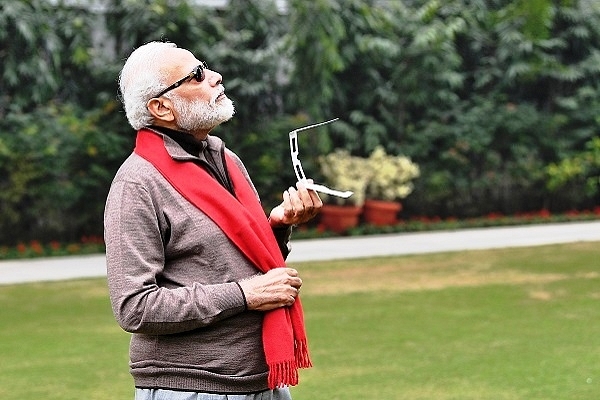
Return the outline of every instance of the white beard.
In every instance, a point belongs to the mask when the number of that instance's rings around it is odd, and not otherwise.
[[[176,110],[178,110],[179,117],[177,123],[180,129],[189,132],[194,132],[200,130],[209,130],[214,128],[220,124],[227,121],[233,117],[235,110],[233,103],[229,98],[222,99],[217,103],[215,98],[209,102],[205,102],[197,99],[189,101],[173,93],[171,99]]]

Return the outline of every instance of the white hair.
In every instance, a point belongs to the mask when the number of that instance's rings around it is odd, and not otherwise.
[[[119,75],[119,86],[126,115],[130,125],[136,130],[152,124],[153,118],[147,107],[147,102],[158,93],[166,87],[164,81],[167,76],[163,67],[165,58],[164,54],[166,50],[177,47],[174,43],[166,42],[158,42],[150,42],[134,50],[126,61]]]

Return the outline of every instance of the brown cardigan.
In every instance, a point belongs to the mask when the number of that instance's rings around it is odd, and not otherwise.
[[[109,291],[114,314],[122,329],[133,333],[130,346],[130,368],[136,387],[169,389],[219,393],[250,393],[267,389],[267,371],[261,339],[262,313],[245,310],[244,296],[236,282],[258,273],[216,225],[203,213],[184,199],[148,162],[132,153],[119,169],[111,186],[105,209],[105,234]],[[167,150],[176,159],[195,159],[170,138],[165,138]],[[209,135],[209,148],[216,149],[223,147],[220,139]],[[246,170],[238,157],[229,151],[249,180]]]

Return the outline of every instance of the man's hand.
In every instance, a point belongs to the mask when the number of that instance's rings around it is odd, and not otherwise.
[[[292,268],[275,268],[262,275],[258,275],[252,278],[238,282],[245,296],[248,310],[267,311],[278,308],[292,305],[298,295],[302,282],[296,270]]]
[[[269,219],[272,227],[280,227],[304,223],[315,217],[320,211],[323,204],[316,191],[311,190],[307,190],[302,182],[298,182],[295,188],[291,187],[283,193],[283,202],[271,211]]]

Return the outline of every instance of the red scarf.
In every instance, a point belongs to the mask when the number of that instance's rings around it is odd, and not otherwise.
[[[231,194],[202,168],[192,162],[174,160],[166,150],[163,138],[150,130],[142,129],[137,133],[135,152],[150,162],[183,197],[211,218],[254,266],[263,273],[273,268],[284,267],[285,262],[264,212],[251,186],[233,160],[226,153],[226,166],[234,187],[236,198]],[[301,299],[297,298],[291,307],[279,308],[265,313],[263,321],[263,345],[269,370],[268,385],[272,388],[298,384],[298,368],[306,368],[311,366],[307,345]]]

